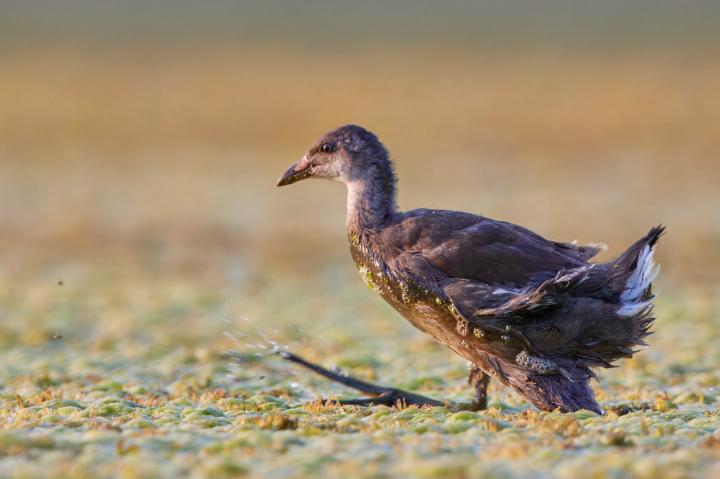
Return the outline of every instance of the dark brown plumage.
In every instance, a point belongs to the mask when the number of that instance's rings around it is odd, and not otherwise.
[[[312,176],[340,180],[348,185],[348,209],[346,225],[352,257],[364,280],[412,324],[472,363],[471,379],[480,407],[484,404],[488,375],[513,388],[542,410],[574,411],[583,408],[602,413],[588,384],[593,367],[611,367],[617,359],[632,356],[643,342],[653,321],[651,283],[657,272],[653,267],[653,249],[665,228],[657,226],[614,261],[600,264],[587,263],[598,251],[598,247],[552,242],[520,226],[463,212],[422,209],[399,213],[395,205],[396,178],[386,150],[371,132],[350,124],[328,133],[295,165],[278,182],[279,186]]]

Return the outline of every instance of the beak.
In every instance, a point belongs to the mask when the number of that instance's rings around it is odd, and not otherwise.
[[[311,174],[310,163],[305,156],[302,159],[288,169],[277,182],[277,186],[283,186],[291,184],[309,177]]]

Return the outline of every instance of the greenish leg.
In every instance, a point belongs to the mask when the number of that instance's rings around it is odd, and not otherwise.
[[[477,411],[478,410],[483,410],[487,408],[487,390],[490,379],[490,376],[481,369],[475,365],[471,365],[470,374],[469,372],[468,382],[474,391],[474,399],[469,409]]]
[[[415,405],[420,406],[448,406],[449,404],[396,388],[381,386],[335,372],[308,361],[292,353],[286,351],[277,352],[284,359],[307,368],[324,377],[372,396],[368,398],[338,401],[341,405],[351,405],[368,406],[372,405],[401,406]]]

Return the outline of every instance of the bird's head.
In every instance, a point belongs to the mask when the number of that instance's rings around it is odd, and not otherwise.
[[[288,185],[307,178],[321,178],[330,179],[347,183],[364,178],[376,163],[381,161],[387,162],[388,155],[387,151],[374,134],[359,126],[353,125],[345,125],[326,134],[311,147],[300,160],[289,168],[278,181],[277,186]]]

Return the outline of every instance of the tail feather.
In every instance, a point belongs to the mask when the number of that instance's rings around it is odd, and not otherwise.
[[[545,315],[544,324],[556,327],[539,327],[535,322],[517,323],[524,334],[536,348],[539,357],[551,366],[520,360],[520,354],[514,361],[496,360],[488,361],[487,366],[502,383],[508,384],[542,410],[559,410],[567,412],[585,409],[604,414],[588,383],[594,376],[591,367],[613,367],[613,362],[624,357],[631,357],[644,342],[654,321],[652,306],[652,283],[659,271],[654,262],[654,249],[665,228],[657,225],[612,262],[561,273],[532,290],[519,295],[500,307],[485,312],[490,316],[516,318],[524,316],[532,317],[542,309]]]
[[[623,276],[626,281],[633,271],[634,272],[639,264],[644,262],[646,265],[648,260],[652,261],[652,252],[659,239],[664,233],[666,228],[662,224],[654,227],[642,238],[632,245],[611,264],[618,279]]]
[[[576,341],[570,342],[576,349],[573,354],[583,352],[585,356],[612,364],[615,360],[634,355],[637,347],[646,345],[644,340],[649,334],[654,321],[652,284],[660,269],[654,264],[654,249],[659,239],[666,229],[662,226],[656,226],[650,230],[648,234],[632,245],[619,257],[614,261],[598,268],[598,273],[606,276],[605,286],[600,288],[602,295],[591,294],[589,298],[580,300],[576,306],[576,313],[590,316],[598,314],[606,320],[587,323],[588,329],[579,328]],[[593,360],[580,362],[584,365],[593,366]],[[594,285],[601,285],[604,281],[597,281]],[[601,299],[602,303],[593,302]]]
[[[660,267],[654,264],[654,249],[657,242],[666,229],[662,226],[656,226],[643,238],[633,245],[614,262],[615,280],[620,293],[619,298],[620,306],[617,310],[617,314],[625,317],[648,316],[652,307],[652,283],[658,275]]]

